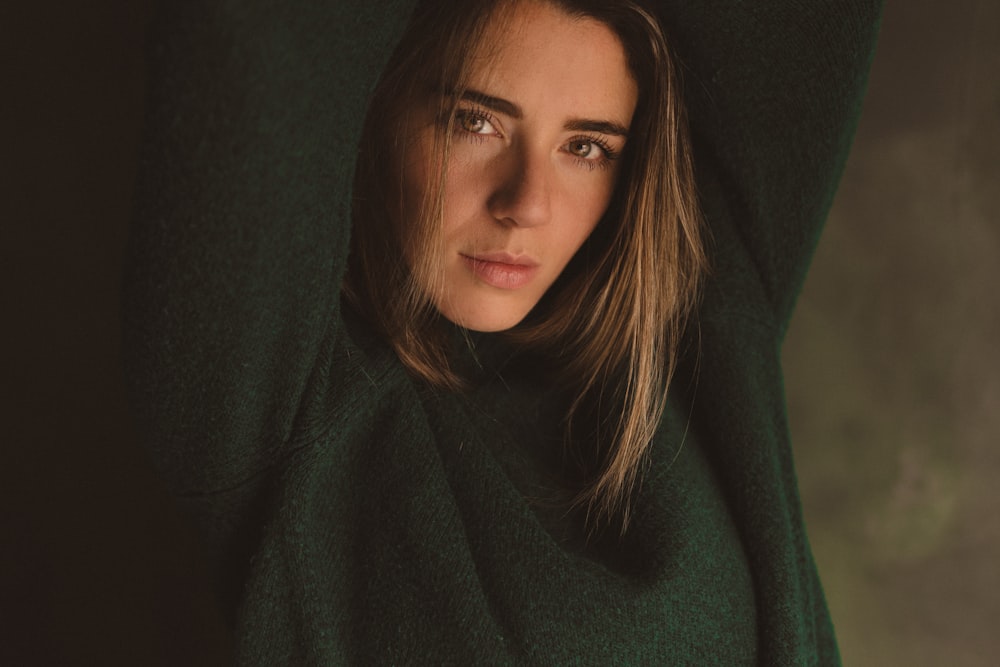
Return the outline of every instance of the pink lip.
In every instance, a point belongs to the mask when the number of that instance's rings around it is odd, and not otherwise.
[[[478,253],[473,256],[461,254],[462,259],[482,282],[499,289],[512,290],[524,287],[534,276],[538,269],[538,264],[530,258],[523,256],[515,256],[505,252],[496,253]]]

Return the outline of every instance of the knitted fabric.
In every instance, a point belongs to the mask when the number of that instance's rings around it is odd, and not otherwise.
[[[151,455],[177,497],[201,525],[241,664],[832,665],[840,659],[803,525],[788,436],[778,350],[848,152],[873,48],[880,3],[875,0],[689,2],[662,0],[656,7],[682,65],[702,202],[711,233],[713,271],[699,315],[701,361],[685,360],[687,382],[679,382],[657,435],[627,535],[585,544],[544,503],[550,452],[559,430],[543,381],[524,358],[485,367],[474,390],[463,395],[431,390],[410,378],[392,353],[339,302],[351,227],[350,188],[367,101],[412,9],[410,1],[210,1],[164,3],[150,41],[150,94],[127,286],[127,352],[135,413]]]

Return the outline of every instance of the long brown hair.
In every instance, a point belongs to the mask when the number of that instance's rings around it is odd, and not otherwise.
[[[665,406],[667,388],[675,372],[683,330],[694,308],[706,262],[685,117],[676,68],[659,23],[652,14],[631,0],[543,0],[574,16],[593,18],[609,26],[620,38],[639,94],[616,190],[600,225],[527,319],[507,334],[514,342],[544,352],[559,371],[553,380],[570,389],[571,399],[565,419],[566,446],[588,449],[589,473],[576,491],[571,505],[584,509],[591,527],[617,516],[623,531],[629,520],[629,498]],[[388,174],[386,165],[399,164],[406,145],[400,113],[432,89],[453,90],[466,79],[470,54],[489,54],[488,28],[505,17],[520,0],[470,0],[454,7],[444,2],[421,2],[373,95],[357,167],[352,252],[344,290],[349,300],[378,330],[413,375],[433,385],[458,389],[463,383],[449,363],[449,342],[425,287],[442,273],[435,264],[440,236],[445,163],[452,134],[450,126],[439,132],[433,166],[439,177],[416,214],[407,219],[406,241],[393,221],[394,193],[385,191],[387,182],[399,188],[399,174]],[[441,96],[442,113],[453,115],[453,96]],[[597,414],[597,430],[582,425],[583,415]]]

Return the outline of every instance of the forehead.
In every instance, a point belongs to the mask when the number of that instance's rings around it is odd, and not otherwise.
[[[529,113],[531,109],[566,112],[571,115],[613,120],[627,126],[634,110],[637,87],[627,63],[627,56],[619,38],[609,26],[592,18],[572,16],[550,3],[531,0],[516,3],[509,14],[491,24],[485,35],[485,45],[471,61],[466,85],[489,94],[509,99]]]

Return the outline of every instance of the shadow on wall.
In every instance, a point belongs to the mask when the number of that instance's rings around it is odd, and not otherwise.
[[[146,462],[129,429],[120,369],[118,296],[142,106],[143,34],[152,1],[101,0],[88,3],[5,3],[0,11],[0,57],[4,82],[0,114],[0,170],[3,270],[5,291],[2,336],[3,427],[0,454],[0,665],[167,665],[227,664],[221,623],[210,605],[194,538]]]
[[[1000,614],[1000,522],[1000,497],[994,485],[1000,471],[1000,310],[996,289],[1000,282],[1000,188],[1000,5],[982,0],[963,0],[944,11],[936,2],[889,1],[865,110],[852,156],[784,349],[792,432],[809,530],[847,665],[900,665],[993,665],[1000,646],[995,630]]]

